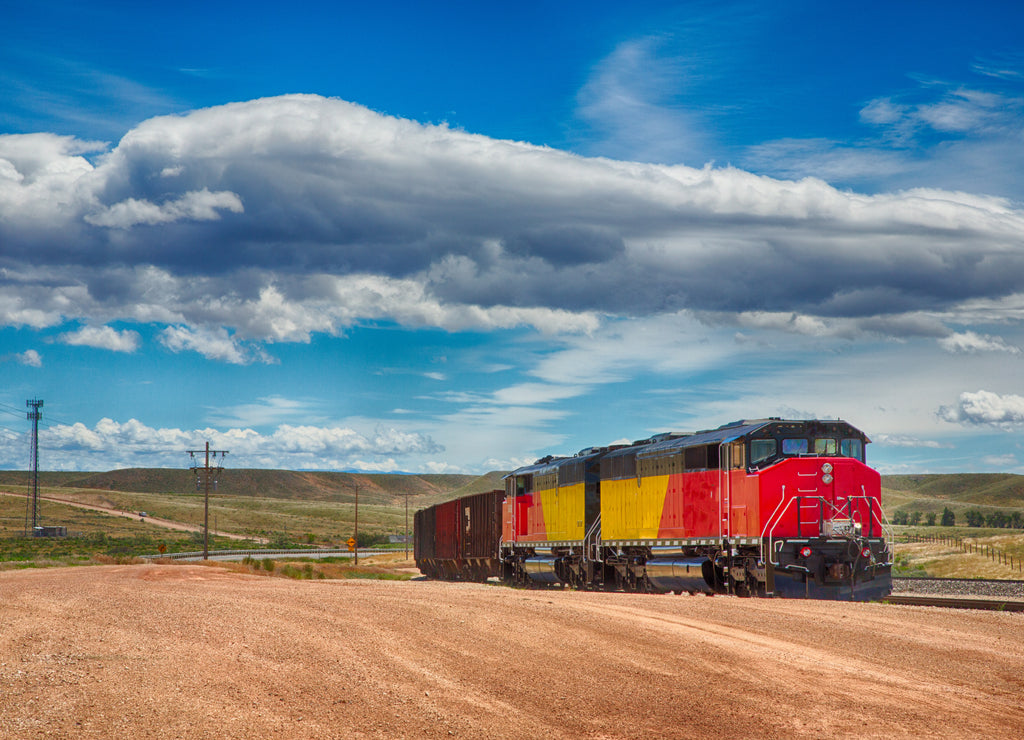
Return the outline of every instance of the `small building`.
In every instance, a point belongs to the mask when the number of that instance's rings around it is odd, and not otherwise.
[[[67,530],[66,526],[36,526],[33,530],[33,537],[67,537]]]

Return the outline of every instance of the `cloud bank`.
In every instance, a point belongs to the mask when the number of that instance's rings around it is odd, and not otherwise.
[[[152,428],[133,418],[123,424],[105,417],[91,428],[81,423],[51,425],[40,431],[40,448],[51,469],[61,469],[69,461],[79,470],[104,470],[134,466],[184,468],[188,462],[183,450],[201,448],[203,441],[209,441],[212,448],[230,450],[230,459],[244,461],[245,468],[274,468],[338,470],[348,469],[394,471],[402,468],[396,459],[413,455],[436,455],[445,449],[427,435],[383,427],[366,434],[347,427],[321,427],[282,424],[266,435],[249,428],[183,430],[171,428]],[[0,461],[23,468],[24,438],[18,435],[0,436]]]
[[[272,361],[258,343],[309,341],[312,332],[338,333],[359,320],[380,319],[457,331],[528,326],[547,332],[591,332],[606,316],[654,316],[686,311],[739,325],[769,321],[784,329],[935,337],[951,352],[1014,351],[998,336],[964,331],[971,307],[987,301],[986,323],[1009,319],[1024,295],[1024,212],[1005,199],[927,188],[871,196],[838,190],[818,179],[778,180],[730,168],[667,166],[591,158],[382,115],[352,103],[309,95],[288,95],[144,120],[108,152],[100,144],[47,134],[0,136],[0,326],[44,328],[79,320],[92,328],[114,321],[164,324],[160,341],[171,351],[195,351],[225,363]],[[68,332],[63,339],[130,352],[131,335]],[[866,113],[876,121],[910,114],[878,102]]]

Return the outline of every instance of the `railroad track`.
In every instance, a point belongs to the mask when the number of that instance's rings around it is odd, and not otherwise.
[[[885,603],[907,605],[982,610],[1014,612],[1024,612],[1024,601],[1018,601],[1002,599],[988,599],[921,595],[891,595],[881,600]]]
[[[888,603],[953,608],[1020,612],[1024,610],[1024,581],[1016,580],[971,579],[957,578],[919,578],[893,577],[894,594],[882,600]]]

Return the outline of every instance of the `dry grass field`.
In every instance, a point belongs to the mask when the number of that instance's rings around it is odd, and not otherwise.
[[[950,544],[934,542],[898,542],[895,549],[900,571],[940,578],[1024,579],[1022,564],[1024,553],[1024,534],[1014,533],[977,537],[970,536],[970,529],[957,533],[962,539],[977,546],[988,546],[1015,558],[1012,565],[976,552],[966,552],[961,548]]]

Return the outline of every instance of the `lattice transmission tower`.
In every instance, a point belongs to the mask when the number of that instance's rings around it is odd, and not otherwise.
[[[25,526],[25,535],[34,534],[39,520],[39,487],[38,482],[39,478],[38,469],[39,459],[38,436],[39,422],[42,415],[41,409],[45,403],[39,399],[26,400],[26,406],[31,409],[27,414],[27,419],[33,422],[30,450],[30,455],[32,474],[31,494],[27,498],[27,504]]]

